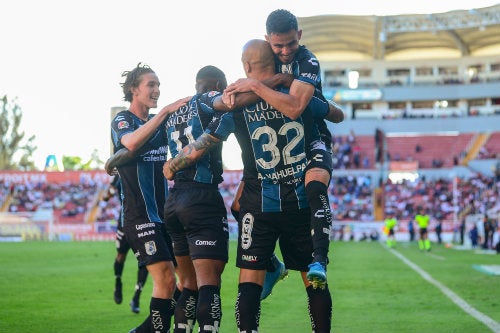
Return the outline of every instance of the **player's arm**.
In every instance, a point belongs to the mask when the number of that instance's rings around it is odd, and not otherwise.
[[[133,153],[143,146],[155,131],[162,123],[170,113],[172,113],[179,109],[180,107],[185,105],[192,97],[185,97],[174,102],[162,108],[159,113],[154,116],[150,119],[143,125],[134,131],[126,134],[122,136],[120,140],[123,146],[125,147]]]
[[[105,163],[105,170],[109,175],[113,175],[116,173],[115,169],[119,166],[126,164],[135,159],[136,154],[126,148],[123,148],[119,150],[108,159]]]
[[[214,101],[214,108],[219,111],[228,111],[240,108],[247,105],[253,104],[257,102],[262,99],[258,95],[251,91],[244,92],[238,93],[231,93],[226,89],[223,93],[221,98],[217,98]],[[289,88],[294,80],[294,76],[290,74],[278,73],[271,77],[260,82],[272,89],[275,89],[280,86],[284,87]]]
[[[311,99],[308,106],[312,110],[312,114],[314,118],[318,118],[325,119],[331,122],[336,123],[341,123],[344,119],[344,114],[341,108],[334,102],[325,98],[320,91],[317,90],[315,94]]]
[[[344,119],[344,114],[342,110],[339,105],[334,102],[330,100],[328,100],[329,107],[329,111],[325,118],[327,120],[334,123],[339,123],[343,121]]]
[[[240,212],[240,207],[239,200],[242,194],[244,186],[244,182],[242,179],[239,184],[233,199],[230,209],[234,217],[234,218],[238,220],[239,210]]]
[[[258,80],[246,78],[248,79],[240,79],[228,86],[225,91],[230,95],[236,93],[248,92],[251,91],[288,117],[291,119],[297,119],[302,113],[309,103],[314,93],[315,89],[313,85],[295,79],[292,83],[289,89],[289,93],[280,92],[270,88]]]
[[[168,115],[174,112],[187,103],[192,98],[190,96],[178,100],[162,108],[160,112],[147,121],[142,126],[131,132],[124,134],[120,139],[120,143],[125,147],[118,151],[105,162],[105,171],[110,175],[115,175],[117,167],[128,163],[134,159],[138,155],[140,155],[141,151],[147,141],[160,125],[161,125]]]
[[[217,145],[220,144],[221,140],[208,133],[204,133],[198,137],[195,141],[184,147],[175,157],[170,159],[164,164],[163,169],[163,173],[165,177],[171,181],[174,177],[175,173],[190,166],[194,164],[206,153],[211,149]]]

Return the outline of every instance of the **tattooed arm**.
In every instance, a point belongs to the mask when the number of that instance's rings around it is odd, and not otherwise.
[[[175,173],[192,165],[198,160],[207,152],[222,141],[213,136],[204,132],[197,140],[190,144],[184,147],[182,151],[180,151],[178,155],[170,159],[164,164],[163,169],[163,173],[166,179],[171,180],[174,178]]]

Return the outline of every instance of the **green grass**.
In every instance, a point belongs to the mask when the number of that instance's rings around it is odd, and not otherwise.
[[[128,303],[132,296],[136,273],[136,259],[129,253],[124,273],[124,302],[116,306],[112,297],[114,285],[113,266],[115,251],[114,242],[24,242],[20,243],[0,243],[0,332],[126,332],[144,320],[151,293],[151,279],[147,281],[141,300],[141,314],[131,313]],[[439,290],[378,242],[335,242],[331,244],[332,262],[329,267],[329,279],[334,301],[333,333],[447,332],[492,332],[488,327],[462,310]],[[431,253],[421,253],[415,244],[398,244],[397,251],[455,293],[477,310],[500,323],[500,276],[492,276],[473,270],[473,264],[500,265],[500,255],[477,254],[472,250],[461,251],[434,245]],[[260,333],[287,332],[311,332],[304,290],[297,272],[290,272],[289,278],[277,284],[273,294],[262,303]],[[223,316],[220,332],[237,332],[234,317],[234,304],[236,296],[238,271],[234,266],[235,245],[232,241],[230,249],[230,259],[223,276],[222,296]]]

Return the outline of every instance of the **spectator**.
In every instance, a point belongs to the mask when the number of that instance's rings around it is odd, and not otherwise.
[[[368,157],[369,156],[365,156],[363,159],[363,160],[362,164],[364,169],[368,169],[370,166],[370,161]]]
[[[500,182],[500,159],[499,157],[494,167],[494,171],[495,177],[496,182]]]
[[[465,220],[466,219],[462,219],[460,226],[460,245],[463,245],[464,243],[465,225],[466,227]]]
[[[347,140],[351,145],[355,143],[356,139],[356,137],[353,129],[350,129],[349,136],[348,134]]]
[[[414,227],[413,220],[410,219],[408,222],[408,226],[409,238],[410,242],[414,241],[415,239],[415,231]]]
[[[442,223],[441,219],[438,219],[437,224],[435,228],[436,235],[437,237],[438,244],[441,244],[442,242],[441,233],[442,235]]]
[[[479,237],[478,230],[476,224],[473,224],[473,225],[470,231],[469,232],[469,236],[471,241],[472,247],[472,248],[476,248],[478,244]]]
[[[493,247],[493,235],[494,237],[493,223],[491,219],[486,215],[485,215],[483,220],[484,232],[484,238],[482,246],[483,249],[492,249]]]

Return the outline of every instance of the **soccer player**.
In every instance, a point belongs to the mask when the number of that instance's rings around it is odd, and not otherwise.
[[[415,216],[415,222],[418,224],[419,228],[419,239],[418,243],[420,251],[429,251],[431,250],[431,246],[430,241],[428,238],[428,226],[430,221],[430,217],[429,215],[425,213],[424,209],[422,206],[418,206],[417,209],[417,213]]]
[[[168,188],[162,170],[167,150],[165,132],[159,128],[168,114],[177,110],[186,103],[189,98],[182,99],[168,105],[155,115],[150,114],[149,109],[157,107],[157,101],[160,94],[158,77],[150,67],[140,64],[132,70],[122,74],[126,81],[122,83],[124,100],[130,102],[129,109],[118,113],[111,122],[111,135],[115,153],[122,148],[126,148],[134,158],[131,162],[120,165],[120,156],[112,157],[106,164],[106,171],[114,169],[115,165],[122,183],[122,203],[123,215],[122,220],[124,233],[138,261],[139,267],[146,266],[153,281],[153,285],[149,316],[137,327],[130,332],[153,332],[165,333],[169,331],[175,304],[173,297],[176,286],[176,280],[171,240],[166,232],[163,217],[163,210]]]
[[[285,9],[279,9],[270,13],[266,21],[266,39],[271,46],[275,57],[277,72],[293,74],[295,78],[291,85],[288,93],[283,93],[261,86],[259,90],[252,91],[292,119],[300,116],[313,96],[324,99],[322,93],[320,65],[315,56],[304,46],[299,44],[302,32],[298,27],[297,17]],[[306,191],[311,213],[311,233],[314,245],[313,260],[309,268],[307,276],[314,286],[323,288],[327,282],[326,269],[329,261],[328,257],[332,219],[328,194],[328,188],[333,167],[331,148],[331,135],[323,119],[318,119],[317,124],[321,133],[321,138],[313,143],[313,151],[306,177]],[[246,88],[238,80],[226,89],[229,94],[234,93],[245,92]],[[338,106],[332,102],[333,106],[338,109],[336,122],[343,121],[343,114]]]
[[[286,267],[300,272],[308,297],[308,308],[313,330],[317,333],[330,332],[332,303],[328,287],[315,289],[305,276],[310,262],[313,248],[310,233],[310,212],[305,192],[304,178],[307,165],[308,150],[312,141],[318,139],[319,133],[309,112],[321,112],[312,108],[292,120],[265,101],[258,102],[222,115],[219,123],[208,128],[207,132],[192,144],[183,149],[183,153],[166,162],[164,172],[170,180],[176,172],[192,164],[213,146],[225,139],[233,131],[242,149],[244,184],[239,202],[237,266],[240,268],[238,292],[235,310],[238,330],[242,332],[257,332],[260,315],[260,295],[271,256],[278,240]],[[265,40],[252,40],[245,45],[242,60],[249,85],[263,85],[260,81],[275,74],[272,50]],[[222,99],[221,96],[214,96],[210,102],[216,110]],[[324,108],[324,113],[328,113],[328,104]]]
[[[266,270],[266,274],[260,298],[263,300],[267,298],[271,294],[273,289],[277,282],[284,279],[288,276],[288,269],[286,269],[285,264],[277,258],[277,257],[274,253],[271,257],[270,263]],[[244,185],[244,181],[240,181],[236,192],[231,205],[231,211],[236,220],[240,219],[239,218],[239,209],[240,211],[239,199],[243,190]]]
[[[229,234],[227,220],[227,213],[222,196],[217,187],[222,181],[222,142],[193,165],[175,174],[174,184],[169,193],[165,207],[165,218],[167,231],[172,239],[178,272],[185,277],[181,296],[175,311],[174,333],[193,332],[194,320],[198,322],[198,332],[218,332],[222,315],[220,291],[222,274],[228,259]],[[184,106],[169,116],[164,124],[172,157],[176,156],[189,144],[202,135],[214,118],[214,110],[204,103],[203,94],[213,91],[222,92],[227,85],[225,74],[216,66],[205,66],[199,70],[196,76],[196,95]]]
[[[226,210],[216,186],[222,181],[221,146],[189,170],[185,171],[176,178],[174,187],[165,207],[165,219],[168,233],[172,237],[177,265],[176,270],[179,277],[182,291],[177,302],[174,319],[175,332],[181,332],[192,329],[197,317],[200,331],[217,329],[221,319],[220,307],[220,276],[227,262],[228,232]],[[210,95],[214,91],[221,92],[227,85],[224,73],[214,66],[206,66],[198,72],[196,80],[197,93],[188,104],[166,118],[162,126],[167,134],[169,144],[173,156],[179,153],[183,147],[198,137],[209,124],[213,116],[213,111],[203,102],[201,93],[206,92]],[[133,156],[125,147],[116,152],[107,167],[127,164]],[[267,80],[266,85],[275,86],[291,80],[285,74]],[[200,242],[219,244],[215,247],[204,247]],[[200,235],[207,238],[212,237],[217,240],[201,240]],[[198,215],[193,212],[192,207],[201,209]],[[224,111],[231,109],[222,104]],[[200,191],[208,194],[200,197]],[[199,216],[198,220],[192,216]],[[185,215],[188,210],[190,215]]]
[[[122,290],[122,281],[121,279],[127,254],[130,249],[130,246],[124,234],[121,219],[121,208],[120,210],[120,215],[117,224],[116,239],[115,243],[117,252],[114,263],[115,284],[114,295],[114,300],[116,304],[121,304],[123,299]],[[138,268],[137,277],[137,282],[136,282],[134,295],[130,303],[131,310],[135,313],[140,313],[140,296],[148,275],[148,272],[145,266],[143,266]],[[121,199],[121,184],[119,175],[115,175],[112,180],[103,196],[103,201],[108,201],[112,196],[117,195]]]

